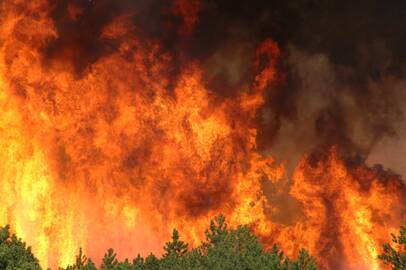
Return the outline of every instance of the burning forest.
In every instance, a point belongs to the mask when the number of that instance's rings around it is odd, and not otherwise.
[[[163,254],[162,246],[176,227],[191,246],[197,246],[204,238],[204,230],[214,216],[224,213],[231,227],[246,223],[267,249],[277,243],[289,257],[305,247],[314,257],[321,269],[355,270],[386,269],[377,258],[383,244],[406,220],[406,197],[404,155],[406,151],[406,98],[405,86],[406,4],[402,1],[389,2],[360,0],[352,3],[316,0],[280,1],[126,0],[0,0],[0,226],[8,224],[30,246],[44,268],[71,265],[80,246],[89,257],[100,260],[105,250],[113,247],[121,257],[131,257],[137,254]]]

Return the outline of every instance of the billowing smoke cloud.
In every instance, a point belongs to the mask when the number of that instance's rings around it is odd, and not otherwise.
[[[363,160],[373,153],[368,162],[380,162],[401,173],[406,172],[401,164],[395,161],[402,155],[404,147],[393,147],[400,144],[404,133],[404,114],[405,110],[404,81],[405,54],[402,48],[406,43],[404,15],[405,3],[401,1],[394,1],[390,5],[377,1],[336,2],[332,1],[295,1],[281,6],[281,12],[277,16],[283,35],[280,42],[286,45],[288,75],[287,80],[296,90],[294,95],[286,96],[291,101],[284,103],[294,111],[293,117],[283,117],[277,138],[273,143],[273,151],[288,160],[304,151],[318,150],[332,144],[339,145],[343,154],[350,156],[359,155]],[[385,148],[381,140],[385,141],[384,145],[392,145],[392,158],[375,158],[385,156]]]
[[[164,45],[162,53],[169,52],[175,64],[169,71],[174,81],[180,71],[175,69],[185,62],[198,61],[205,67],[206,82],[210,89],[221,95],[232,95],[252,79],[251,62],[255,46],[269,35],[278,42],[286,56],[279,67],[284,76],[277,89],[268,95],[268,101],[260,117],[263,125],[258,140],[265,151],[269,150],[288,161],[303,151],[319,150],[334,144],[340,146],[341,151],[349,156],[358,155],[366,158],[376,144],[384,137],[396,137],[402,116],[401,88],[397,82],[404,73],[406,55],[403,49],[406,42],[406,23],[403,19],[406,8],[404,1],[395,1],[388,4],[377,1],[342,2],[322,0],[272,1],[248,3],[244,1],[117,1],[107,0],[93,1],[55,1],[52,16],[58,29],[58,38],[43,48],[46,61],[57,58],[70,62],[79,75],[100,57],[114,51],[118,41],[101,36],[101,30],[118,16],[131,16],[136,34],[148,40],[157,40]],[[189,31],[179,31],[189,24]]]
[[[18,1],[6,0],[0,7],[0,101],[2,111],[0,139],[5,142],[0,150],[2,193],[11,195],[0,199],[0,221],[15,224],[31,240],[44,239],[35,249],[44,264],[65,264],[73,258],[78,246],[89,247],[89,255],[99,256],[102,249],[113,244],[128,257],[136,250],[157,250],[174,226],[185,232],[185,238],[197,244],[209,218],[220,212],[225,213],[232,224],[249,223],[265,244],[280,243],[290,253],[305,245],[330,269],[361,269],[359,262],[367,269],[377,268],[375,250],[405,215],[404,186],[397,176],[378,167],[370,168],[363,164],[381,162],[402,173],[398,143],[405,133],[404,108],[404,51],[406,23],[402,24],[404,4],[400,1],[385,5],[377,1],[338,2],[334,1],[289,1],[131,0],[58,0]],[[279,161],[285,161],[288,169],[287,178]],[[388,159],[387,149],[394,149]]]
[[[325,54],[314,54],[301,51],[294,47],[289,47],[289,63],[296,76],[298,90],[295,99],[291,100],[291,104],[295,109],[295,116],[290,119],[283,117],[277,138],[274,140],[272,150],[276,156],[281,156],[295,164],[295,156],[299,157],[300,153],[324,149],[330,145],[338,145],[344,155],[350,157],[358,156],[364,159],[373,151],[375,146],[383,139],[388,140],[398,139],[402,130],[401,126],[403,122],[404,108],[403,102],[404,96],[402,89],[404,82],[399,78],[388,76],[379,80],[369,80],[362,85],[355,85],[348,81],[348,76],[354,76],[355,71],[351,68],[343,68],[333,64]]]

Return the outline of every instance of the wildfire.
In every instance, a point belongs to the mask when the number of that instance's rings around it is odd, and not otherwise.
[[[116,44],[82,70],[71,60],[82,57],[80,50],[67,41],[60,51],[53,52],[48,45],[57,39],[59,34],[51,15],[55,7],[45,0],[27,1],[3,0],[0,5],[0,172],[0,224],[10,224],[32,248],[43,266],[64,266],[73,261],[79,246],[91,257],[99,258],[108,247],[112,247],[122,256],[131,257],[138,253],[161,252],[161,246],[176,226],[190,243],[198,244],[210,219],[218,213],[224,213],[231,224],[250,223],[265,245],[278,242],[288,254],[295,254],[300,247],[306,247],[327,269],[380,269],[376,258],[382,243],[391,232],[396,230],[405,214],[405,188],[397,177],[375,168],[369,168],[362,164],[346,164],[334,146],[319,157],[305,156],[296,167],[289,194],[300,203],[302,215],[289,225],[273,221],[272,210],[280,206],[270,204],[263,188],[264,181],[271,184],[287,181],[283,166],[268,155],[258,150],[256,139],[260,126],[257,120],[258,111],[264,104],[264,96],[279,79],[277,66],[281,53],[276,43],[269,38],[258,45],[252,64],[253,80],[233,96],[220,97],[207,86],[199,61],[183,61],[181,70],[174,81],[172,70],[176,64],[173,56],[156,40],[138,37],[129,16],[117,16],[99,32],[100,37]],[[184,18],[179,34],[188,35],[197,20],[199,1],[175,1],[174,14]],[[77,20],[83,12],[72,4],[68,9],[68,22]]]

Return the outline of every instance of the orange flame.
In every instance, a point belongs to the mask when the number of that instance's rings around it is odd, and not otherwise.
[[[280,54],[278,46],[270,39],[261,43],[253,60],[253,71],[256,75],[252,83],[233,97],[219,97],[206,86],[199,62],[188,62],[172,87],[169,72],[173,63],[171,56],[154,40],[139,40],[125,16],[116,19],[102,31],[102,37],[120,41],[117,50],[97,60],[79,76],[69,59],[76,56],[75,48],[64,49],[57,58],[44,59],[43,50],[58,34],[49,13],[52,8],[47,1],[4,0],[0,10],[0,191],[0,224],[10,223],[18,234],[30,244],[43,266],[63,266],[72,262],[79,246],[91,257],[99,258],[108,247],[114,247],[121,256],[130,257],[138,253],[160,252],[173,227],[177,227],[192,244],[198,244],[210,218],[222,211],[232,224],[249,223],[267,246],[276,241],[291,255],[304,245],[316,256],[322,265],[329,269],[378,269],[377,255],[381,244],[405,217],[404,188],[398,178],[361,165],[349,168],[339,157],[335,148],[322,160],[313,164],[310,157],[304,157],[295,170],[290,195],[301,203],[303,215],[290,225],[283,225],[273,220],[271,212],[279,206],[270,204],[262,182],[276,183],[286,181],[283,166],[258,150],[256,144],[258,128],[256,116],[264,101],[264,94],[278,78],[276,67]],[[197,21],[198,1],[191,5],[177,0],[174,12],[185,16],[183,32],[188,32]],[[70,6],[69,18],[75,21],[82,11]],[[267,63],[263,68],[259,62],[262,57],[267,57]]]

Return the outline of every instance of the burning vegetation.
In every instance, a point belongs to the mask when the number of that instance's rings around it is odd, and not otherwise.
[[[171,1],[89,0],[2,0],[0,4],[0,218],[0,224],[9,224],[30,246],[43,267],[73,264],[79,246],[90,257],[100,260],[105,250],[112,247],[123,257],[150,253],[163,254],[161,248],[173,228],[179,229],[191,247],[198,246],[205,237],[204,231],[211,218],[223,212],[231,227],[246,223],[268,251],[277,242],[288,256],[296,255],[302,247],[306,248],[323,269],[381,269],[378,257],[382,245],[406,218],[406,188],[399,175],[365,162],[381,139],[396,134],[396,119],[401,119],[402,109],[399,105],[402,58],[386,64],[370,55],[383,55],[378,43],[373,52],[358,48],[352,53],[361,63],[354,64],[351,57],[328,49],[340,41],[324,35],[324,45],[305,42],[302,48],[297,45],[308,29],[282,34],[278,25],[289,30],[291,26],[281,14],[296,14],[296,8],[307,9],[301,1],[291,7],[276,1],[268,6],[221,1],[177,0]],[[365,32],[365,40],[378,40],[379,28],[376,33]],[[314,1],[312,8],[323,8],[326,3]],[[388,48],[398,43],[388,39]],[[349,60],[339,64],[335,59]]]

